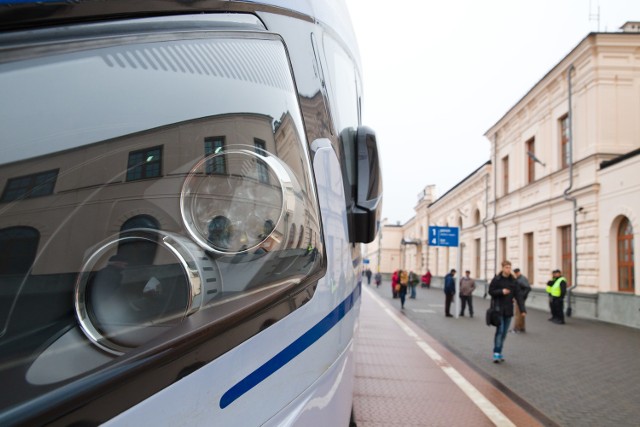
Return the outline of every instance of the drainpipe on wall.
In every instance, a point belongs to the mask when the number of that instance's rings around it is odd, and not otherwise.
[[[377,266],[377,272],[380,273],[381,257],[381,252],[382,240],[383,236],[382,231],[383,228],[382,225],[379,225],[379,229],[378,234],[379,237],[378,242],[378,247]]]
[[[494,207],[491,220],[494,226],[494,273],[498,271],[498,225],[495,220],[497,211],[497,151],[498,135],[496,132],[494,139],[494,151],[493,155],[494,159],[492,167],[493,171],[494,179],[494,185],[493,189],[494,195]]]
[[[486,298],[487,294],[489,277],[487,269],[488,259],[487,255],[488,251],[488,227],[486,223],[488,216],[488,196],[489,198],[488,189],[489,176],[488,173],[485,177],[485,215],[483,219],[482,224],[484,228],[484,245],[485,247],[484,266],[485,286],[485,290],[483,298]]]
[[[572,125],[573,121],[572,106],[572,90],[571,73],[576,70],[572,63],[567,71],[568,89],[568,131],[569,135],[568,139],[569,151],[569,187],[564,190],[563,196],[566,201],[572,202],[573,206],[572,244],[572,267],[571,287],[567,290],[568,304],[566,312],[567,316],[571,317],[572,313],[571,298],[571,291],[577,287],[577,215],[578,211],[577,202],[577,198],[568,195],[572,191],[573,183],[573,136]]]

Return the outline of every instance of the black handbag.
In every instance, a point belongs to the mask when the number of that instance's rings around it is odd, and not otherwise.
[[[501,318],[502,316],[500,308],[495,302],[492,298],[490,307],[486,310],[486,322],[487,326],[499,326],[501,322]]]

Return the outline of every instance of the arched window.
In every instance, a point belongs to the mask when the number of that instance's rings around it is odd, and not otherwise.
[[[296,231],[296,226],[293,222],[290,227],[287,245],[286,247],[289,248],[293,248],[294,243],[296,240],[295,241]]]
[[[122,241],[119,243],[117,253],[131,265],[147,265],[152,263],[155,257],[157,250],[157,235],[145,232],[136,233],[147,240]],[[138,229],[145,229],[160,230],[159,222],[153,217],[149,215],[137,215],[127,220],[121,227],[121,235],[126,231]]]
[[[480,213],[479,209],[477,209],[474,211],[473,220],[473,224],[476,225],[480,224],[481,219],[480,217]]]
[[[153,217],[149,215],[137,215],[127,220],[121,227],[121,231],[125,231],[133,229],[143,228],[159,230],[160,228],[158,221]]]
[[[634,277],[634,253],[633,249],[634,245],[633,238],[633,228],[628,218],[624,218],[621,222],[618,228],[617,239],[617,257],[618,279],[618,290],[622,292],[634,292],[635,288]]]
[[[39,242],[40,234],[36,229],[29,227],[19,227],[7,228],[0,230],[0,275],[17,274],[24,274],[28,272],[32,265],[35,259]]]
[[[303,244],[304,232],[304,226],[302,225],[300,225],[299,233],[299,237],[297,247],[300,248],[301,248]]]

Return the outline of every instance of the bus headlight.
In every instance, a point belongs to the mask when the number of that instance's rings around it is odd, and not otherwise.
[[[225,255],[240,253],[256,249],[274,233],[282,236],[287,233],[283,228],[283,218],[293,217],[296,207],[296,193],[300,193],[300,187],[293,174],[282,161],[262,150],[234,149],[219,152],[209,156],[197,163],[185,179],[180,200],[182,218],[186,228],[193,239],[206,250]]]
[[[153,339],[179,323],[188,315],[197,310],[220,291],[222,285],[220,275],[215,262],[210,260],[198,246],[183,237],[162,231],[146,229],[138,229],[125,232],[118,237],[100,245],[86,260],[76,283],[74,297],[75,311],[82,330],[89,339],[99,347],[112,354],[120,355]]]

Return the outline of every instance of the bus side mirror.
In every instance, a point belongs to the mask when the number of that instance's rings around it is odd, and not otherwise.
[[[357,132],[355,140],[356,146],[356,180],[355,187],[356,191],[355,200],[350,213],[350,239],[352,243],[370,243],[375,239],[379,226],[382,204],[382,179],[375,131],[367,127],[359,126]]]

